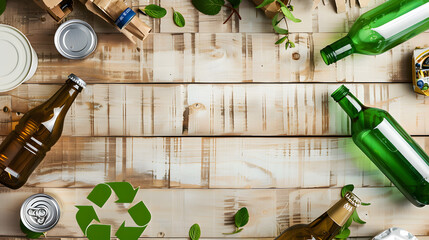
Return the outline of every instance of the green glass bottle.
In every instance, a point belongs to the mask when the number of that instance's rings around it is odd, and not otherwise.
[[[429,0],[390,0],[365,13],[358,18],[346,36],[326,47],[320,51],[322,58],[327,65],[334,63],[341,59],[354,53],[358,53],[368,55],[375,55],[380,54],[413,37],[428,29],[429,29]]]
[[[429,158],[422,148],[415,142],[389,113],[381,109],[366,107],[343,85],[332,93],[331,97],[341,106],[351,119],[351,126],[352,138],[355,143],[390,180],[413,204],[419,207],[429,204]]]

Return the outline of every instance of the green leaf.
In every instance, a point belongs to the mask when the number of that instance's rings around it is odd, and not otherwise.
[[[227,0],[232,6],[234,8],[238,8],[241,3],[242,0]]]
[[[338,235],[335,236],[335,238],[343,239],[347,238],[350,234],[350,230],[347,228],[345,228],[345,229],[341,231]]]
[[[235,221],[235,224],[237,228],[243,227],[244,226],[248,223],[249,219],[249,215],[248,211],[246,207],[242,207],[239,211],[238,210],[234,217]]]
[[[289,41],[285,44],[289,45],[290,48],[294,48],[295,46],[295,44],[293,42]]]
[[[302,22],[301,21],[301,20],[294,17],[294,16],[290,10],[286,7],[283,7],[282,5],[281,10],[285,16],[287,18],[296,23]]]
[[[179,12],[172,10],[174,11],[173,14],[173,19],[175,24],[179,27],[184,27],[185,25],[185,20],[182,14]]]
[[[192,0],[192,3],[197,10],[204,14],[209,15],[215,15],[219,13],[221,9],[221,8],[225,3],[225,1],[223,0]]]
[[[289,36],[285,36],[281,38],[274,43],[277,45],[283,43],[288,37]]]
[[[149,16],[153,18],[161,18],[165,16],[167,12],[166,9],[154,4],[149,4],[151,5],[146,6],[142,11]]]
[[[360,217],[358,215],[357,211],[355,210],[352,215],[353,222],[354,221],[357,223],[361,224],[365,224],[366,222],[360,219]]]
[[[192,225],[189,231],[189,236],[191,240],[198,240],[200,238],[201,234],[200,226],[197,224],[193,224],[195,225]]]
[[[0,14],[1,16],[3,12],[4,12],[6,8],[7,0],[0,0]]]
[[[341,190],[341,197],[344,197],[347,192],[352,192],[354,189],[354,185],[352,184],[348,184],[350,185],[345,185]]]
[[[276,0],[265,0],[259,5],[255,7],[257,8],[261,8],[274,2]]]
[[[273,27],[273,28],[276,33],[283,34],[287,34],[289,33],[287,29],[284,29],[280,27],[276,26]]]
[[[37,239],[41,237],[42,236],[44,236],[44,233],[37,233],[30,230],[25,227],[22,222],[20,222],[20,226],[21,230],[25,235],[26,233],[26,237],[30,239]]]
[[[277,21],[278,15],[278,13],[273,17],[272,21],[272,25],[275,32],[281,34],[288,34],[288,30],[286,29],[284,29],[278,26],[278,25],[281,20],[279,21]]]
[[[362,202],[361,205],[364,206],[368,206],[372,204],[370,203],[366,203]]]
[[[243,228],[236,228],[236,230],[234,232],[230,233],[222,233],[225,235],[231,235],[239,233],[245,229]]]

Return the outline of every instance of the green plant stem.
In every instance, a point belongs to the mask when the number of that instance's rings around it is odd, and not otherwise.
[[[232,11],[228,18],[225,20],[223,24],[226,24],[234,14],[238,14],[237,15],[240,21],[242,19],[241,16],[237,10],[231,6],[227,5],[223,5],[228,8]]]

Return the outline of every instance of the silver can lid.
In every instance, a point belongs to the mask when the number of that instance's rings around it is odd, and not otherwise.
[[[74,74],[72,73],[67,77],[81,87],[84,88],[86,88],[86,82]]]
[[[44,194],[36,194],[31,196],[25,200],[21,207],[20,214],[21,221],[25,227],[31,231],[38,233],[42,233],[47,231],[53,228],[58,222],[60,218],[60,208],[58,202],[52,197],[48,195]]]
[[[403,229],[395,227],[391,228],[390,228],[384,231],[372,239],[375,240],[417,240],[417,239],[414,235]]]
[[[54,38],[54,42],[57,49],[60,54],[65,57],[71,59],[82,59],[90,55],[96,49],[97,43],[97,37],[95,32],[91,26],[87,23],[81,20],[76,19],[67,21],[60,25],[55,34]]]

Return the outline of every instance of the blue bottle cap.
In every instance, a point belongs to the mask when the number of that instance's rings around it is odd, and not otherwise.
[[[424,81],[420,79],[420,80],[417,81],[417,86],[421,89],[422,89],[424,85]]]
[[[123,11],[115,22],[116,25],[121,29],[129,23],[136,14],[131,8],[128,8]]]

